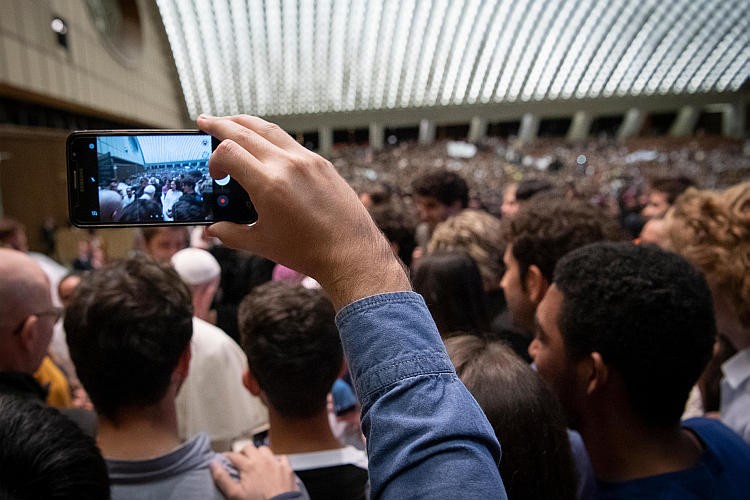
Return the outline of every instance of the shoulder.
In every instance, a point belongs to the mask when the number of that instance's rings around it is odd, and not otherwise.
[[[707,447],[712,448],[714,444],[733,444],[737,441],[742,442],[738,435],[718,419],[702,417],[697,417],[688,419],[682,422],[682,427],[691,431],[699,437]]]
[[[683,427],[693,432],[701,441],[704,445],[707,451],[714,453],[720,457],[731,458],[733,462],[742,463],[750,470],[750,446],[734,431],[717,419],[699,417],[686,420],[682,423]]]
[[[239,348],[239,345],[222,329],[206,321],[196,317],[193,317],[193,336],[194,340],[207,344],[233,348],[235,346]]]
[[[599,497],[605,499],[624,499],[629,498],[652,499],[715,498],[737,499],[745,498],[750,488],[750,449],[737,435],[718,420],[703,418],[694,418],[682,422],[683,427],[694,433],[704,446],[704,450],[697,464],[690,469],[618,483],[598,483]]]
[[[703,466],[705,476],[710,477],[710,488],[718,498],[736,498],[744,497],[750,489],[750,446],[734,431],[718,420],[706,418],[693,418],[683,422],[683,427],[689,429],[698,437],[705,447],[699,466]],[[739,492],[744,492],[738,496]]]
[[[210,356],[230,356],[240,359],[245,359],[245,354],[241,347],[227,334],[222,329],[199,318],[193,316],[193,334],[192,341],[194,354]]]
[[[154,498],[164,497],[179,498],[184,500],[214,498],[222,498],[212,479],[209,467],[212,462],[217,461],[222,464],[233,477],[238,477],[236,471],[223,456],[212,451],[208,435],[201,433],[191,439],[175,450],[165,455],[151,459],[134,461],[106,460],[112,483],[112,499],[149,497]]]

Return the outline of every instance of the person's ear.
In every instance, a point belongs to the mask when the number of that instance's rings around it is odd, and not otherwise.
[[[544,297],[549,286],[547,279],[543,275],[540,269],[535,265],[530,265],[527,270],[525,281],[526,290],[529,298],[533,303],[538,305]]]
[[[260,386],[256,378],[252,372],[247,368],[242,375],[242,380],[243,384],[251,394],[255,396],[259,396],[261,392]]]
[[[26,317],[17,336],[20,342],[21,348],[27,353],[35,352],[35,350],[39,328],[39,318],[33,314]]]
[[[179,375],[181,381],[184,381],[187,377],[189,373],[189,369],[190,361],[192,356],[191,351],[191,345],[189,342],[185,349],[180,356],[176,367],[174,371],[175,374]]]
[[[609,369],[599,352],[591,352],[579,365],[578,376],[585,389],[586,396],[590,396],[602,390],[607,385],[609,378]]]

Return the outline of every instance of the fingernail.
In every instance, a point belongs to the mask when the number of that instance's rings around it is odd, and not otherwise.
[[[207,114],[201,113],[198,117],[198,119],[208,119],[212,118],[212,116]]]

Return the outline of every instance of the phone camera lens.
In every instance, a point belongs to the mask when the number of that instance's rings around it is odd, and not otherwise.
[[[221,195],[217,197],[217,203],[220,207],[224,207],[228,206],[229,200],[228,196],[225,195]]]
[[[96,147],[95,146],[94,143],[90,143],[89,145],[89,149],[92,150]]]

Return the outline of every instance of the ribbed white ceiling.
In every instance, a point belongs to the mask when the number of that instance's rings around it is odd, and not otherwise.
[[[750,75],[750,2],[746,0],[257,0],[157,0],[171,45],[191,118],[200,113],[278,115],[512,102],[737,91]]]

